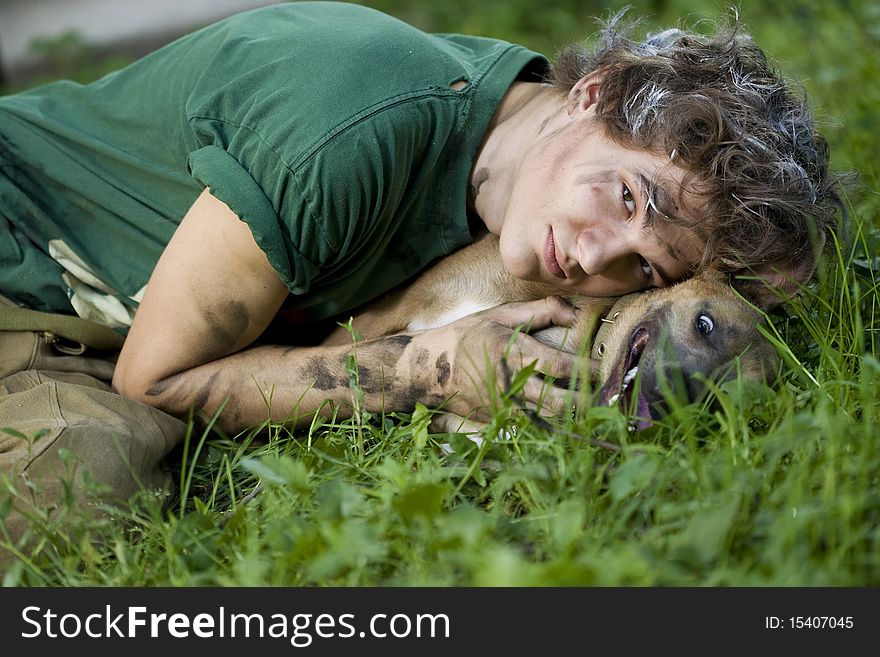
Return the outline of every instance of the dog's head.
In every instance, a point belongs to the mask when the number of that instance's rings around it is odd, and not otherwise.
[[[736,377],[738,371],[749,380],[766,380],[774,375],[779,359],[773,347],[759,332],[760,315],[746,302],[737,296],[718,274],[706,273],[676,285],[629,296],[623,304],[619,303],[599,325],[593,341],[591,355],[600,362],[598,400],[599,405],[618,405],[638,418],[637,427],[642,428],[668,411],[668,402],[673,398],[686,402],[698,401],[706,393],[706,380],[720,382]]]

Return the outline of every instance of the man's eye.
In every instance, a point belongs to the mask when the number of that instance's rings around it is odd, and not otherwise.
[[[623,184],[622,189],[622,196],[624,204],[626,208],[630,215],[634,213],[636,209],[635,199],[632,193],[626,184]]]
[[[640,267],[641,271],[648,280],[651,280],[653,277],[653,270],[651,266],[645,258],[639,255],[639,259]]]

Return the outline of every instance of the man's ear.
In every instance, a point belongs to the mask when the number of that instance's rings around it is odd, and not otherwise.
[[[732,276],[734,286],[745,296],[754,302],[759,307],[765,310],[769,310],[783,303],[789,298],[797,294],[814,274],[825,243],[825,235],[820,233],[812,247],[804,248],[794,262],[787,264],[777,263],[748,268],[740,268]]]
[[[587,110],[591,107],[595,105],[598,100],[600,92],[602,80],[604,79],[604,71],[595,71],[579,79],[572,88],[569,93],[566,105],[566,109],[569,116],[574,116],[579,113]]]

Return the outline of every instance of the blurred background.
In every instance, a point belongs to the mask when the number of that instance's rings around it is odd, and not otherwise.
[[[76,69],[85,69],[85,74],[100,69],[98,59],[111,66],[142,55],[190,30],[236,12],[272,3],[265,0],[0,0],[0,79],[9,84],[24,84],[36,77],[57,74],[82,74]]]
[[[736,5],[747,27],[787,77],[800,81],[811,95],[820,124],[831,142],[834,168],[860,170],[862,183],[850,200],[859,215],[876,228],[880,206],[877,190],[880,122],[880,0],[744,0]],[[0,0],[0,92],[10,93],[60,77],[87,82],[125,64],[186,32],[233,13],[273,3],[263,0]],[[682,19],[690,25],[722,16],[734,3],[699,0],[405,0],[368,0],[359,3],[380,9],[428,31],[453,31],[493,36],[517,42],[550,55],[562,44],[583,39],[595,30],[595,20],[629,4],[633,14],[646,17],[648,27],[663,27]]]

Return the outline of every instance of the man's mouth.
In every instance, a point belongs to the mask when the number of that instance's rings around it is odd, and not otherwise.
[[[549,227],[543,250],[543,254],[545,265],[549,272],[556,277],[564,279],[567,277],[558,260],[552,226]]]
[[[599,392],[599,403],[606,406],[619,405],[624,413],[634,411],[637,417],[634,424],[636,429],[644,429],[651,425],[650,407],[647,397],[640,391],[636,391],[637,386],[633,384],[639,369],[640,360],[650,336],[648,330],[645,326],[639,326],[630,337],[628,349],[621,365],[612,372],[608,380]],[[633,402],[633,395],[636,395],[635,404]]]

